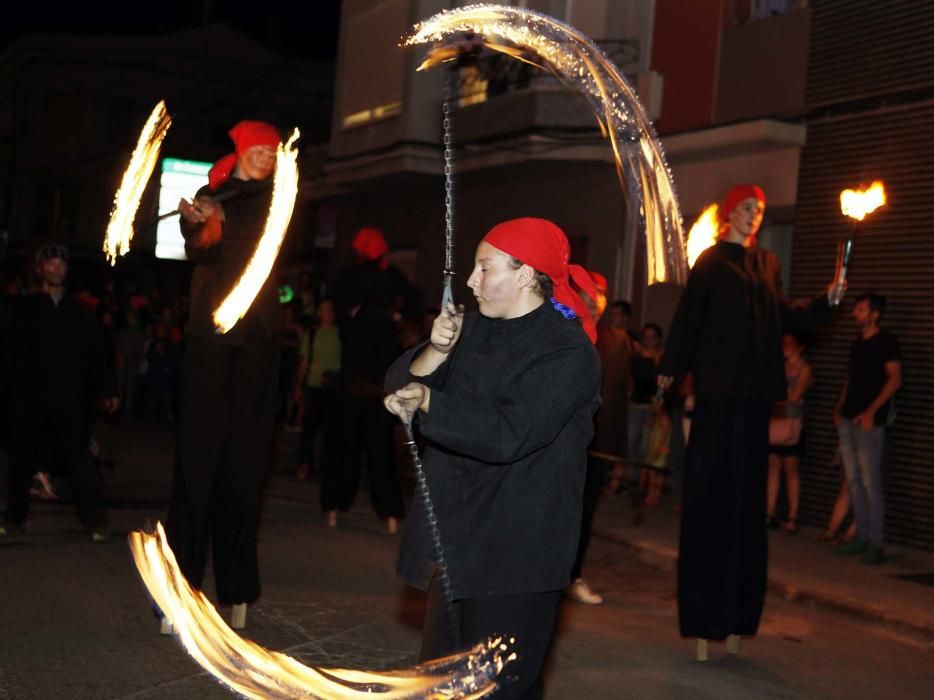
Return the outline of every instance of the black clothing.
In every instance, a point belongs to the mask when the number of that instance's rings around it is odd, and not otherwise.
[[[252,603],[260,594],[257,552],[257,540],[262,489],[270,456],[274,424],[278,346],[273,337],[265,343],[248,340],[241,348],[190,336],[187,343],[173,486],[166,531],[181,570],[194,588],[201,588],[207,557],[209,540],[213,540],[213,565],[218,597],[223,604]]]
[[[417,319],[421,311],[421,295],[419,290],[412,284],[401,270],[391,265],[384,265],[382,261],[369,261],[350,265],[342,269],[335,280],[333,297],[338,318],[348,318],[353,309],[360,306],[396,309],[406,318]]]
[[[281,314],[272,274],[246,313],[227,334],[215,333],[211,314],[235,284],[261,236],[272,192],[268,182],[229,180],[213,193],[203,189],[198,193],[216,196],[239,190],[238,196],[223,202],[225,216],[221,241],[204,248],[202,226],[181,223],[186,247],[195,265],[192,277],[190,319],[187,329],[173,486],[166,530],[168,539],[184,575],[195,589],[201,587],[207,556],[208,540],[213,540],[213,566],[220,603],[252,603],[260,594],[257,545],[262,488],[271,454],[279,373]]]
[[[408,372],[412,359],[426,347],[421,345],[404,354],[387,373],[386,388],[391,392],[414,380],[432,388],[429,413],[417,413],[421,435],[428,440],[423,459],[447,560],[454,599],[556,591],[565,588],[578,547],[587,447],[593,435],[593,414],[599,403],[600,372],[597,354],[578,323],[566,320],[546,302],[530,313],[515,319],[490,319],[476,313],[466,314],[460,341],[443,364],[428,377],[415,377]],[[409,583],[425,590],[433,575],[434,563],[421,499],[415,499],[401,545],[397,572]]]
[[[852,343],[848,366],[847,389],[841,415],[851,420],[866,410],[881,392],[888,380],[886,362],[901,361],[901,351],[896,337],[885,330],[881,329],[869,339],[858,338]],[[874,423],[878,426],[885,425],[888,417],[891,400],[875,412]]]
[[[589,455],[587,463],[587,468],[582,500],[582,513],[580,533],[577,554],[571,569],[570,578],[572,582],[581,577],[584,563],[588,549],[592,529],[592,525],[601,490],[604,485],[607,468],[606,463],[601,459]]]
[[[790,304],[781,291],[781,266],[772,252],[759,248],[748,249],[738,244],[721,241],[701,254],[692,270],[673,319],[659,373],[679,379],[693,369],[696,398],[717,398],[785,400],[787,392],[781,337],[785,331],[803,328],[815,321],[828,320],[830,308],[826,295],[819,296],[806,305]],[[748,265],[759,271],[751,277],[746,271]]]
[[[679,616],[683,635],[719,640],[730,634],[756,634],[765,595],[767,556],[766,521],[766,491],[768,464],[768,427],[771,402],[784,400],[788,396],[782,348],[782,333],[830,316],[826,294],[806,303],[790,303],[781,291],[781,267],[772,252],[721,241],[701,254],[691,272],[674,317],[659,374],[680,380],[689,372],[693,373],[696,401],[686,455],[678,575]]]
[[[382,381],[399,352],[399,341],[388,308],[374,301],[363,306],[354,317],[345,321],[341,327],[341,381],[336,388],[335,405],[337,421],[328,421],[329,436],[334,438],[339,446],[333,460],[323,466],[321,500],[323,510],[347,510],[353,503],[363,462],[366,462],[370,482],[372,506],[379,517],[401,517],[404,512],[402,492],[395,468],[394,429],[398,422],[384,409]]]
[[[425,622],[425,634],[419,660],[425,662],[440,658],[473,646],[476,642],[503,635],[505,630],[509,630],[508,635],[515,638],[514,650],[518,656],[505,667],[496,690],[487,697],[497,700],[537,700],[543,697],[541,673],[550,648],[556,621],[561,592],[555,591],[499,596],[460,600],[453,603],[453,611],[458,629],[455,635],[451,634],[451,619],[438,590],[440,586],[433,582],[429,591]]]
[[[253,254],[267,217],[273,191],[268,181],[245,181],[232,178],[212,192],[206,185],[195,196],[217,197],[233,195],[222,203],[225,214],[222,241],[203,248],[200,239],[202,225],[189,223],[182,219],[181,228],[186,240],[186,254],[195,264],[192,276],[190,299],[190,313],[187,333],[225,345],[242,346],[248,333],[274,336],[277,343],[282,321],[274,274],[269,275],[246,315],[225,334],[216,333],[212,318],[213,313],[234,286]],[[254,325],[262,326],[261,330],[249,330]]]
[[[655,396],[657,389],[658,368],[653,358],[637,355],[632,359],[632,390],[630,401],[637,404],[649,404]]]
[[[115,378],[107,365],[102,333],[94,318],[71,295],[65,295],[56,306],[49,294],[39,293],[24,298],[13,308],[11,323],[3,341],[3,365],[10,377],[9,495],[5,521],[20,526],[27,519],[30,503],[29,491],[40,447],[48,439],[58,439],[81,521],[90,530],[106,525],[106,515],[102,509],[100,477],[89,453],[88,412],[92,397],[107,398],[116,394]]]
[[[767,559],[766,490],[767,482],[769,402],[761,400],[698,399],[695,406],[685,467],[678,567],[679,627],[683,636],[720,640],[731,634],[754,635],[757,631],[766,592]]]

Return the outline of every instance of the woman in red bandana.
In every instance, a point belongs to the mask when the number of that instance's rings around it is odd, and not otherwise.
[[[434,323],[430,341],[404,354],[387,373],[387,408],[397,416],[416,414],[421,435],[429,441],[423,458],[445,554],[457,624],[454,630],[445,611],[429,606],[423,634],[422,659],[434,658],[501,633],[516,639],[518,660],[510,664],[496,698],[541,698],[540,674],[550,645],[561,592],[568,586],[579,540],[587,447],[593,435],[593,414],[599,403],[600,365],[592,342],[596,332],[584,302],[570,285],[570,278],[595,299],[594,284],[581,267],[568,264],[569,250],[564,232],[547,220],[527,218],[508,221],[493,228],[477,248],[474,269],[467,282],[479,305],[479,314],[447,307]],[[400,550],[398,572],[406,581],[438,599],[439,579],[421,501],[415,500]]]
[[[244,626],[246,605],[257,599],[260,589],[257,555],[260,494],[272,442],[278,373],[281,313],[274,283],[268,280],[243,318],[227,334],[216,333],[211,314],[234,285],[251,256],[264,227],[272,195],[271,178],[280,137],[275,127],[262,122],[242,121],[229,131],[237,151],[221,159],[209,172],[209,184],[198,191],[192,202],[180,202],[181,224],[189,259],[193,262],[190,316],[187,332],[174,479],[167,524],[167,536],[184,575],[193,586],[201,589],[210,542],[219,603],[234,606],[233,624]]]
[[[799,328],[830,318],[831,300],[838,290],[793,304],[783,295],[780,265],[775,255],[754,243],[765,209],[765,196],[754,184],[731,188],[721,208],[722,238],[698,257],[678,305],[659,370],[659,386],[663,389],[692,372],[695,389],[695,405],[685,463],[678,575],[679,618],[682,636],[699,638],[698,658],[706,660],[706,640],[729,640],[729,651],[737,652],[739,636],[757,633],[765,597],[767,562],[766,489],[768,466],[768,431],[771,403],[786,399],[782,331]]]

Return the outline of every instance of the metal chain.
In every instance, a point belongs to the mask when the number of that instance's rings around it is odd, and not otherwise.
[[[444,553],[444,549],[437,517],[431,498],[427,480],[414,436],[411,416],[402,419],[406,434],[407,445],[415,470],[418,493],[423,503],[437,566],[438,575],[440,580],[442,596],[445,603],[452,638],[456,638],[458,626],[452,599],[452,586]]]
[[[453,135],[451,111],[452,87],[451,69],[445,69],[443,76],[443,89],[442,112],[444,174],[445,234],[445,241],[443,281],[442,308],[446,308],[448,303],[453,303],[452,281],[454,274],[454,183],[453,172],[454,166]]]

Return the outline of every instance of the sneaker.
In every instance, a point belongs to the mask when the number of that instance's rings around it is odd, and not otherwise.
[[[578,578],[569,586],[566,592],[567,596],[575,601],[590,605],[601,605],[604,601],[602,596],[592,591],[587,583],[583,579]]]
[[[870,544],[865,551],[861,559],[862,564],[871,566],[883,563],[884,559],[883,549],[881,546]]]
[[[858,539],[854,539],[850,542],[842,545],[834,549],[834,554],[841,555],[846,555],[863,554],[869,547],[869,543],[866,541]]]

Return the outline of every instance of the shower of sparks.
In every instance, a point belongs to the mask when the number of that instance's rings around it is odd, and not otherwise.
[[[484,698],[496,688],[496,679],[507,663],[515,658],[511,643],[501,639],[492,639],[466,652],[429,662],[407,670],[374,672],[359,670],[308,667],[284,653],[270,651],[251,641],[243,639],[227,626],[216,610],[201,592],[192,589],[180,571],[161,524],[157,523],[155,533],[132,532],[129,536],[130,548],[140,575],[155,603],[171,623],[173,632],[183,647],[199,665],[232,690],[247,698],[282,700],[296,698],[328,700],[349,700],[380,697],[386,700],[414,700],[424,698],[439,700]]]
[[[621,183],[628,191],[645,237],[649,283],[668,281],[683,284],[688,271],[682,220],[672,178],[659,140],[635,92],[612,61],[587,37],[572,27],[546,15],[527,10],[495,5],[474,5],[439,13],[415,26],[412,33],[405,41],[405,45],[435,44],[419,71],[456,57],[458,35],[467,32],[478,35],[486,48],[549,70],[561,80],[574,85],[588,100],[595,113],[601,131],[610,141]]]
[[[235,285],[213,314],[213,321],[217,332],[226,333],[245,315],[271,272],[291,219],[298,190],[298,150],[291,148],[300,135],[298,129],[294,129],[287,142],[278,146],[272,198],[264,229],[252,257]]]
[[[687,258],[689,266],[693,268],[696,261],[702,252],[716,243],[719,232],[719,208],[717,203],[707,206],[690,229],[687,240]]]
[[[134,233],[133,223],[144,191],[157,163],[162,143],[171,124],[171,118],[167,112],[165,102],[161,100],[154,108],[142,130],[119,188],[115,196],[110,219],[106,231],[103,249],[111,264],[115,265],[117,257],[128,253]]]

